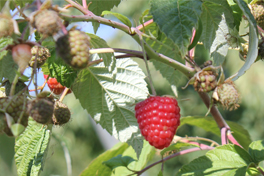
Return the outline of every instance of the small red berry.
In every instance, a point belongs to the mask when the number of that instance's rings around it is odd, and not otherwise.
[[[154,96],[156,97],[151,97],[143,101],[138,103],[135,107],[135,114],[141,133],[148,142],[153,146],[158,149],[162,149],[169,146],[175,134],[177,129],[180,124],[180,109],[177,100],[173,98],[168,97],[164,97]]]
[[[56,78],[49,78],[47,81],[48,86],[53,93],[57,95],[59,95],[63,92],[66,87],[61,85],[57,80]],[[48,75],[44,75],[44,79],[47,79],[48,77]],[[70,91],[70,89],[67,94],[72,92]]]
[[[28,65],[29,62],[32,56],[31,51],[31,46],[27,44],[19,44],[15,46],[12,49],[12,56],[14,61],[19,67],[21,74],[22,74]]]

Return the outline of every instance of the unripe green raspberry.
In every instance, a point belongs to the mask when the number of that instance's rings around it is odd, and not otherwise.
[[[215,94],[214,92],[213,96],[214,100],[222,104],[223,107],[228,110],[234,110],[238,108],[239,106],[239,95],[237,90],[233,82],[232,81],[228,81],[218,86],[215,92],[217,93]]]
[[[12,18],[3,14],[0,14],[0,38],[3,37],[11,36],[13,34],[14,30],[14,28]]]
[[[66,123],[70,120],[71,116],[71,113],[69,109],[66,105],[59,101],[57,101],[55,102],[54,111],[53,118],[52,118],[54,126],[55,125],[62,125]]]
[[[56,48],[58,53],[63,60],[68,64],[75,68],[81,69],[87,67],[89,63],[89,59],[90,41],[90,37],[85,33],[81,31],[77,30],[73,30],[68,32],[68,34],[63,36],[59,38],[58,39],[56,43]]]
[[[29,65],[30,67],[34,67],[35,59],[37,62],[37,63],[36,67],[39,68],[44,64],[47,59],[47,58],[51,56],[49,50],[47,48],[37,47],[39,46],[35,46],[31,48],[31,52],[32,56],[31,60],[29,61]],[[36,59],[37,56],[37,61]]]
[[[37,11],[34,15],[32,20],[31,22],[33,26],[34,27],[38,30],[37,31],[45,36],[51,36],[54,34],[55,34],[61,29],[62,25],[62,20],[58,15],[58,14],[56,11],[44,9],[44,10]]]
[[[37,122],[43,124],[50,124],[52,121],[52,117],[54,109],[54,101],[48,98],[37,98],[33,100],[29,103],[28,109],[29,115]]]

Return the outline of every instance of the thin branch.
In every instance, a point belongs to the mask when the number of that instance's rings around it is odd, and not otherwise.
[[[136,27],[138,30],[141,30],[145,27],[153,23],[153,19],[150,20],[146,22],[142,25],[142,24]]]
[[[59,101],[61,102],[67,94],[69,90],[70,89],[66,87],[63,92],[61,96],[60,97]]]
[[[76,8],[77,9],[81,12],[86,15],[95,16],[93,13],[83,6],[82,6],[79,4],[71,0],[64,0],[67,2],[72,5],[72,7]]]
[[[221,129],[224,127],[226,127],[226,129],[230,129],[230,128],[222,116],[218,109],[215,105],[213,105],[210,110],[210,112],[214,118],[214,119],[216,122],[220,130]],[[210,98],[207,93],[199,92],[198,93],[203,101],[207,107],[208,109],[210,106]]]
[[[82,4],[85,9],[87,9],[87,4],[86,0],[82,0]]]
[[[93,14],[85,15],[70,15],[60,14],[61,16],[71,22],[88,21],[93,22],[97,22],[101,24],[106,24],[104,25],[113,26],[111,27],[119,29],[131,35],[132,35],[136,34],[130,29],[130,27],[124,24],[107,19],[106,19],[102,17],[97,16]]]
[[[197,141],[197,140],[209,142],[214,145],[219,146],[219,145],[216,141],[206,138],[195,136],[197,137],[193,137],[187,136],[189,137],[181,138],[180,137],[179,141],[184,141],[186,139],[189,141]]]
[[[146,167],[140,171],[136,173],[139,175],[141,174],[152,167],[158,164],[168,160],[177,156],[182,155],[196,151],[205,150],[210,150],[214,149],[214,147],[206,146],[208,147],[195,148],[187,149],[173,154],[169,156],[164,158],[164,159],[158,161]]]
[[[264,176],[264,172],[258,165],[257,167],[258,171]]]

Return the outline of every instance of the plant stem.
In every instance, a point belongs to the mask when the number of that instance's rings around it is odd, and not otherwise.
[[[87,4],[86,0],[82,0],[82,4],[85,9],[87,9]]]
[[[75,2],[71,0],[64,0],[67,2],[72,5],[72,7],[76,8],[77,9],[81,12],[86,15],[95,15],[93,13],[86,8]]]
[[[142,24],[136,27],[138,30],[141,30],[145,27],[153,23],[153,19],[150,20],[146,22],[142,25]]]
[[[190,136],[183,138],[179,140],[180,141],[182,141],[182,139],[184,140],[185,139],[193,141],[195,141],[199,140],[209,142],[217,146],[219,146],[219,144],[217,142],[210,139],[205,138],[196,136],[197,137],[188,137]]]
[[[122,53],[133,54],[138,55],[142,57],[143,57],[143,52],[141,51],[132,50],[117,48],[100,48],[96,49],[90,49],[89,52],[90,54],[103,53],[112,53],[117,52]]]
[[[64,98],[69,90],[69,88],[65,88],[61,96],[60,97],[59,101],[61,102]]]
[[[10,91],[9,96],[13,96],[15,93],[15,88],[19,78],[19,76],[17,73],[12,83]],[[19,69],[18,70],[19,72]]]
[[[97,16],[93,14],[85,15],[67,15],[61,14],[62,17],[70,21],[70,22],[87,21],[96,22],[110,26],[113,26],[111,27],[116,28],[121,30],[131,35],[135,34],[129,27],[124,24],[107,19],[106,19],[102,17]]]
[[[208,147],[195,148],[187,149],[173,154],[169,156],[164,158],[164,159],[158,161],[146,167],[140,171],[136,173],[139,175],[141,174],[152,167],[158,164],[168,160],[177,156],[182,155],[196,151],[205,150],[210,150],[214,149],[214,147],[206,146]]]
[[[224,127],[222,128],[221,129],[221,141],[222,145],[224,145],[228,143],[227,138],[227,129],[228,128]]]
[[[215,105],[213,105],[210,110],[210,112],[214,118],[214,119],[216,122],[220,130],[221,129],[224,127],[228,128],[226,129],[230,129],[230,128],[224,119]],[[210,98],[207,93],[199,92],[198,93],[203,101],[207,107],[208,109],[210,106]]]
[[[260,173],[264,176],[264,172],[259,166],[255,167],[258,169]]]

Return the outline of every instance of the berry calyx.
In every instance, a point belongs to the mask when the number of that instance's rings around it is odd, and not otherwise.
[[[180,109],[177,100],[173,98],[167,97],[153,96],[139,103],[135,107],[135,114],[141,133],[148,142],[153,146],[158,149],[162,149],[169,146],[175,134],[177,129],[180,124]]]
[[[19,44],[15,46],[12,49],[12,56],[14,61],[19,67],[20,72],[23,73],[26,68],[28,65],[29,61],[30,61],[32,56],[31,53],[31,46],[27,44]]]
[[[59,38],[58,39],[56,43],[56,49],[61,58],[68,64],[73,67],[79,69],[81,69],[87,67],[89,63],[89,59],[90,41],[90,37],[84,32],[77,30],[70,30],[68,34],[63,36]]]
[[[47,80],[47,84],[50,89],[55,95],[59,95],[63,92],[66,87],[61,85],[57,80],[56,78],[50,78]],[[48,77],[48,75],[44,75],[44,78],[47,79]],[[70,89],[67,93],[67,94],[71,93]]]

